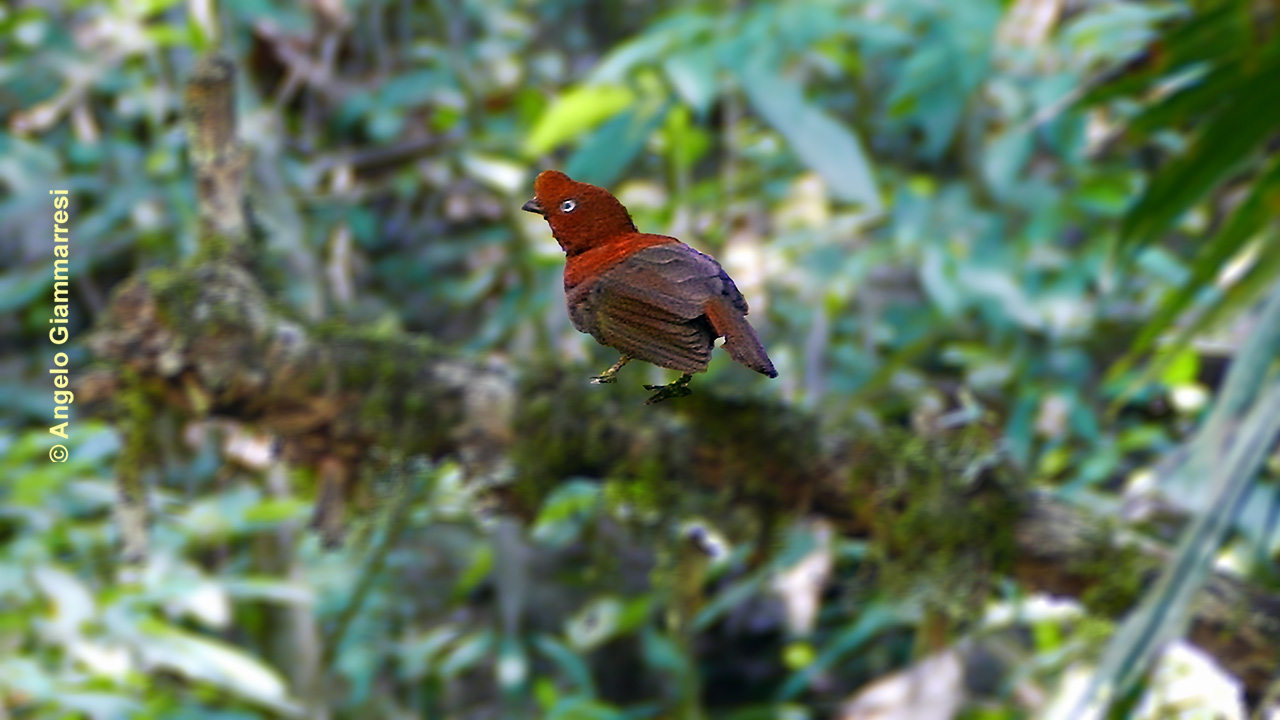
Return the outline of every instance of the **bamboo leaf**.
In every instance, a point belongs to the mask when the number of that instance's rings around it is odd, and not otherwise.
[[[1127,67],[1122,67],[1109,79],[1095,86],[1080,101],[1085,106],[1099,104],[1119,98],[1141,95],[1157,82],[1168,76],[1210,59],[1218,61],[1241,56],[1251,45],[1251,17],[1241,3],[1221,2],[1214,7],[1185,19],[1182,23],[1160,34],[1159,40],[1148,48]]]
[[[1275,288],[1258,320],[1258,328],[1236,356],[1213,411],[1192,442],[1191,461],[1174,472],[1195,472],[1212,479],[1212,489],[1204,510],[1186,530],[1173,557],[1154,588],[1124,622],[1107,647],[1089,690],[1080,702],[1077,714],[1097,698],[1107,704],[1131,687],[1152,662],[1164,643],[1185,630],[1190,604],[1212,566],[1214,556],[1242,510],[1257,473],[1280,432],[1280,379],[1271,371],[1280,352],[1280,287]]]
[[[1266,141],[1275,130],[1280,113],[1280,93],[1274,92],[1275,76],[1280,70],[1280,52],[1275,54],[1243,83],[1230,102],[1203,127],[1186,152],[1163,168],[1123,220],[1120,235],[1120,253],[1127,254],[1160,236],[1183,214],[1221,182]]]
[[[1130,143],[1148,137],[1158,131],[1205,118],[1221,107],[1224,100],[1229,100],[1248,77],[1243,63],[1237,61],[1223,63],[1187,80],[1179,87],[1146,108],[1131,120],[1125,129]]]
[[[1114,381],[1130,370],[1137,362],[1190,306],[1196,297],[1205,290],[1228,260],[1242,249],[1275,214],[1274,208],[1280,207],[1280,156],[1276,156],[1255,182],[1251,191],[1230,216],[1215,236],[1202,246],[1190,265],[1191,276],[1162,303],[1139,333],[1127,354],[1114,364],[1108,373],[1108,381]],[[1174,353],[1208,324],[1207,312],[1202,320],[1184,329],[1169,349]],[[1149,378],[1159,374],[1159,367],[1150,367],[1142,378],[1129,386],[1131,390],[1144,384]]]

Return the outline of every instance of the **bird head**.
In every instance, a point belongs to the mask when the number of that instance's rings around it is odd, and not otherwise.
[[[554,237],[568,255],[573,255],[600,245],[615,237],[637,231],[624,205],[605,189],[585,183],[575,181],[559,171],[549,170],[539,174],[534,183],[535,197],[522,206],[523,210],[543,215],[550,226]]]

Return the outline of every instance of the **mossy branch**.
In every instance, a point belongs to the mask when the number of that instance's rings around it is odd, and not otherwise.
[[[254,259],[255,250],[252,246],[251,217],[245,186],[245,176],[248,165],[248,153],[236,136],[235,106],[235,67],[231,60],[221,55],[212,55],[200,60],[187,84],[184,97],[184,117],[189,143],[189,154],[194,170],[201,222],[200,253],[208,258],[230,258],[245,265]]]

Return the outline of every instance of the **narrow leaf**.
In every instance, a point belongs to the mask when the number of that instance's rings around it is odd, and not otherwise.
[[[903,624],[907,619],[899,606],[882,603],[877,603],[866,608],[857,621],[840,632],[825,646],[814,661],[788,678],[776,694],[779,701],[786,701],[794,698],[802,692],[812,680],[845,656],[888,629]]]
[[[532,155],[541,154],[592,129],[604,121],[616,115],[634,102],[636,94],[628,88],[615,85],[584,85],[571,90],[562,95],[546,109],[533,128],[526,143],[526,151]]]
[[[1186,18],[1174,27],[1160,34],[1158,42],[1151,45],[1125,66],[1119,68],[1085,94],[1081,101],[1084,106],[1097,105],[1117,98],[1139,95],[1163,78],[1209,59],[1219,61],[1238,56],[1250,45],[1250,20],[1240,3],[1224,2],[1202,13]]]
[[[805,100],[801,87],[760,62],[752,62],[740,71],[741,83],[754,109],[772,126],[783,135],[801,160],[820,174],[829,186],[833,196],[841,200],[860,203],[871,213],[880,213],[884,207],[870,165],[860,142],[851,131]]]
[[[1161,130],[1180,127],[1208,116],[1220,107],[1224,100],[1229,100],[1247,78],[1243,62],[1223,62],[1192,79],[1145,108],[1127,124],[1125,130],[1129,141],[1134,142],[1148,137]]]
[[[206,682],[235,696],[269,708],[282,715],[293,717],[301,716],[301,709],[297,702],[289,695],[284,681],[275,670],[240,649],[217,640],[158,622],[148,622],[144,628],[145,639],[137,645],[147,665],[171,669],[193,680]]]
[[[1280,156],[1277,156],[1255,181],[1252,190],[1234,211],[1214,237],[1204,244],[1190,264],[1190,277],[1162,303],[1139,333],[1128,352],[1108,371],[1108,380],[1113,381],[1129,371],[1136,363],[1189,307],[1197,296],[1209,286],[1228,260],[1242,249],[1247,242],[1275,215],[1274,208],[1280,207]],[[1205,326],[1204,322],[1195,324],[1194,331],[1180,333],[1184,342]],[[1150,368],[1147,373],[1148,378],[1159,373],[1159,368]],[[1139,387],[1144,383],[1145,379],[1133,383],[1130,388]]]
[[[625,111],[602,126],[586,139],[566,162],[565,172],[576,179],[593,184],[607,187],[615,183],[638,154],[651,134],[660,126],[669,105],[661,101],[650,101]]]
[[[1212,489],[1204,510],[1184,533],[1171,562],[1166,567],[1155,587],[1145,596],[1139,608],[1133,611],[1110,641],[1090,687],[1078,706],[1081,710],[1096,698],[1108,702],[1127,690],[1150,665],[1163,645],[1185,629],[1190,603],[1210,571],[1214,556],[1239,515],[1261,465],[1280,432],[1280,379],[1273,377],[1264,385],[1280,352],[1280,287],[1276,287],[1258,319],[1257,329],[1237,354],[1213,411],[1193,441],[1192,459],[1182,472],[1189,470],[1212,479]]]
[[[718,49],[713,45],[694,47],[684,52],[671,55],[663,64],[663,69],[668,79],[683,101],[690,106],[698,117],[705,117],[717,93],[716,77]]]
[[[1159,237],[1182,215],[1231,173],[1275,131],[1280,113],[1280,93],[1274,92],[1275,78],[1280,69],[1280,53],[1276,53],[1254,75],[1241,83],[1239,90],[1222,110],[1203,126],[1187,151],[1162,169],[1124,219],[1120,234],[1120,253],[1126,254]]]
[[[713,30],[716,24],[714,18],[695,12],[678,12],[656,23],[636,37],[618,46],[602,59],[587,80],[592,83],[621,83],[633,69],[653,63],[666,57],[672,48],[691,45],[700,34]]]

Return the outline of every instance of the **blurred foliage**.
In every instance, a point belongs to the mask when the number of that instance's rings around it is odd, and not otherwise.
[[[387,497],[348,550],[327,555],[300,528],[311,483],[238,446],[266,442],[211,423],[171,428],[171,458],[148,478],[156,497],[153,559],[141,570],[115,563],[110,468],[119,443],[111,429],[74,418],[68,463],[48,463],[51,188],[71,191],[73,373],[89,363],[83,340],[117,282],[140,267],[175,264],[195,253],[194,198],[179,115],[182,85],[199,51],[216,44],[238,61],[243,137],[253,151],[253,195],[279,293],[298,315],[429,334],[473,353],[604,368],[614,357],[570,327],[562,305],[561,254],[540,218],[519,212],[536,171],[552,166],[616,190],[643,230],[672,233],[718,256],[743,289],[781,377],[771,382],[719,360],[701,385],[721,395],[777,396],[843,426],[889,427],[962,409],[1000,425],[1006,456],[1047,488],[1098,513],[1114,513],[1154,493],[1191,511],[1212,491],[1209,479],[1163,466],[1202,419],[1229,357],[1255,329],[1248,310],[1276,286],[1277,126],[1275,19],[1245,0],[1140,3],[1062,0],[532,3],[525,0],[190,0],[43,1],[0,5],[0,378],[4,500],[0,510],[0,708],[19,717],[658,717],[674,708],[721,717],[827,717],[864,684],[910,665],[929,613],[874,583],[874,553],[801,522],[787,528],[763,565],[751,565],[756,547],[717,536],[718,518],[695,521],[716,552],[691,551],[686,518],[634,510],[614,481],[566,477],[528,534],[480,515],[454,468],[410,466],[378,487]],[[1097,655],[1108,626],[1077,611],[1039,610],[1009,584],[993,583],[983,619],[962,630],[1002,649],[999,678],[967,696],[966,717],[1011,718],[1035,714]],[[1229,557],[1251,580],[1272,587],[1276,493],[1249,471],[1208,548],[1237,527]],[[807,563],[829,568],[826,586],[782,583]],[[1265,371],[1280,348],[1262,346],[1249,361]]]

